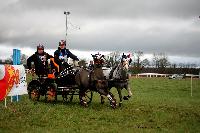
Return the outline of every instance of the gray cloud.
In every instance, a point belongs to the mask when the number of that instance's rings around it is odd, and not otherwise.
[[[37,0],[31,1],[33,0],[16,0],[16,2],[14,2],[7,6],[12,7],[10,8],[4,8],[8,11],[12,10],[13,8],[20,11],[41,10],[39,11],[57,10],[62,11],[68,9],[72,11],[79,16],[85,16],[98,18],[99,17],[117,17],[115,18],[124,17],[149,17],[153,16],[158,17],[174,16],[175,17],[189,17],[199,15],[200,6],[200,1],[196,0],[167,0],[169,1],[163,0],[156,0],[152,1],[144,0],[136,1],[138,0],[111,0],[107,1],[97,0],[61,0],[57,1],[49,0],[42,0],[44,1]]]
[[[200,8],[200,0],[152,0],[154,1],[142,0],[138,1],[134,0],[130,1],[130,0],[81,0],[82,1],[74,0],[61,0],[57,1],[49,0],[11,0],[9,1],[3,1],[0,5],[0,45],[6,44],[12,46],[30,47],[35,48],[36,43],[45,43],[47,48],[56,49],[59,40],[64,39],[65,35],[65,17],[63,13],[64,10],[70,11],[69,22],[68,42],[70,43],[70,48],[83,50],[124,51],[132,51],[141,50],[146,53],[159,52],[165,52],[174,55],[194,56],[199,57],[200,55],[199,51],[200,47],[198,44],[200,41],[199,37],[200,33],[200,19],[198,19]],[[79,30],[70,24],[71,23],[82,28]]]

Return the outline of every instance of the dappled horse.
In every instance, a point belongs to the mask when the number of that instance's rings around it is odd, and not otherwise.
[[[130,64],[132,60],[130,57],[130,55],[125,55],[124,52],[121,58],[120,63],[115,66],[110,70],[109,74],[107,73],[106,77],[107,77],[109,89],[112,89],[110,88],[115,87],[117,89],[120,100],[119,106],[121,106],[122,102],[122,96],[121,91],[124,87],[128,92],[128,96],[124,96],[123,100],[128,100],[132,95],[131,89],[128,82],[129,81],[129,77],[128,70]],[[101,102],[104,103],[104,97],[101,96]]]
[[[96,55],[92,55],[94,63],[92,70],[88,70],[83,68],[75,75],[75,78],[76,82],[80,89],[80,93],[79,96],[81,105],[86,106],[87,106],[87,101],[84,99],[86,91],[89,89],[97,92],[101,95],[103,95],[107,97],[110,102],[110,104],[112,108],[116,108],[116,101],[113,96],[108,89],[108,81],[106,80],[105,79],[102,68],[102,66],[104,62],[104,55],[98,54],[94,54]]]

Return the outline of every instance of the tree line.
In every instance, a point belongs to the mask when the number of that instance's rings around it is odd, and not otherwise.
[[[130,72],[134,74],[146,72],[153,73],[164,73],[168,74],[179,73],[186,73],[197,74],[199,71],[200,70],[196,68],[197,66],[197,64],[191,63],[170,63],[167,54],[163,53],[153,53],[152,55],[152,59],[150,60],[146,58],[145,59],[143,58],[144,54],[142,51],[136,51],[131,53],[132,62],[130,68]],[[118,51],[115,51],[105,55],[106,65],[104,66],[108,67],[112,67],[118,64],[120,60],[122,53]],[[0,64],[12,64],[12,56],[10,56],[10,57],[4,60],[0,59]],[[23,64],[26,68],[26,61],[28,57],[27,55],[23,54],[21,56],[21,64]],[[87,66],[88,64],[86,60],[84,59],[80,59],[80,64],[83,66]]]
[[[167,54],[163,53],[153,53],[152,56],[152,60],[148,60],[147,58],[143,59],[144,53],[141,51],[131,52],[132,57],[132,61],[133,60],[130,67],[130,72],[134,74],[141,73],[154,73],[173,74],[178,73],[183,74],[185,73],[190,74],[188,73],[195,74],[199,74],[199,69],[196,67],[199,65],[192,63],[171,63],[168,58]],[[113,52],[106,56],[107,64],[107,65],[112,67],[113,66],[119,63],[119,60],[122,53],[118,52]]]

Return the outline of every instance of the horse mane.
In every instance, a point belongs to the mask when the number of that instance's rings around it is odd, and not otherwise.
[[[116,64],[112,67],[112,68],[109,75],[109,79],[112,79],[113,77],[113,73],[115,69],[120,65]]]
[[[109,79],[115,79],[124,80],[128,77],[123,74],[127,74],[127,71],[123,69],[121,64],[116,64],[111,70],[109,75]],[[116,70],[117,72],[119,75],[118,76],[120,77],[113,77],[115,76],[114,73]]]

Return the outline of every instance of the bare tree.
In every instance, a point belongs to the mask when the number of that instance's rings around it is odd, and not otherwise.
[[[143,56],[143,52],[141,51],[137,51],[136,53],[135,51],[136,63],[136,67],[139,68],[141,67],[141,57]]]
[[[168,60],[168,58],[166,54],[164,53],[160,53],[156,54],[158,53],[153,53],[153,63],[156,68],[166,68],[170,63]]]
[[[153,65],[157,68],[159,68],[159,58],[157,54],[155,53],[153,53]]]
[[[79,66],[87,67],[86,66],[87,63],[85,59],[81,59],[79,62]]]
[[[8,59],[5,59],[4,63],[5,61],[5,64],[12,64],[13,63],[11,58],[6,58]]]
[[[148,67],[149,65],[150,67],[150,61],[147,59],[143,59],[145,60],[141,61],[142,66]]]
[[[107,65],[107,66],[112,67],[117,64],[119,63],[120,56],[120,52],[116,51],[115,52],[111,52],[111,53],[105,56],[106,61]]]
[[[28,56],[24,54],[21,54],[21,64],[25,65],[27,62]]]

